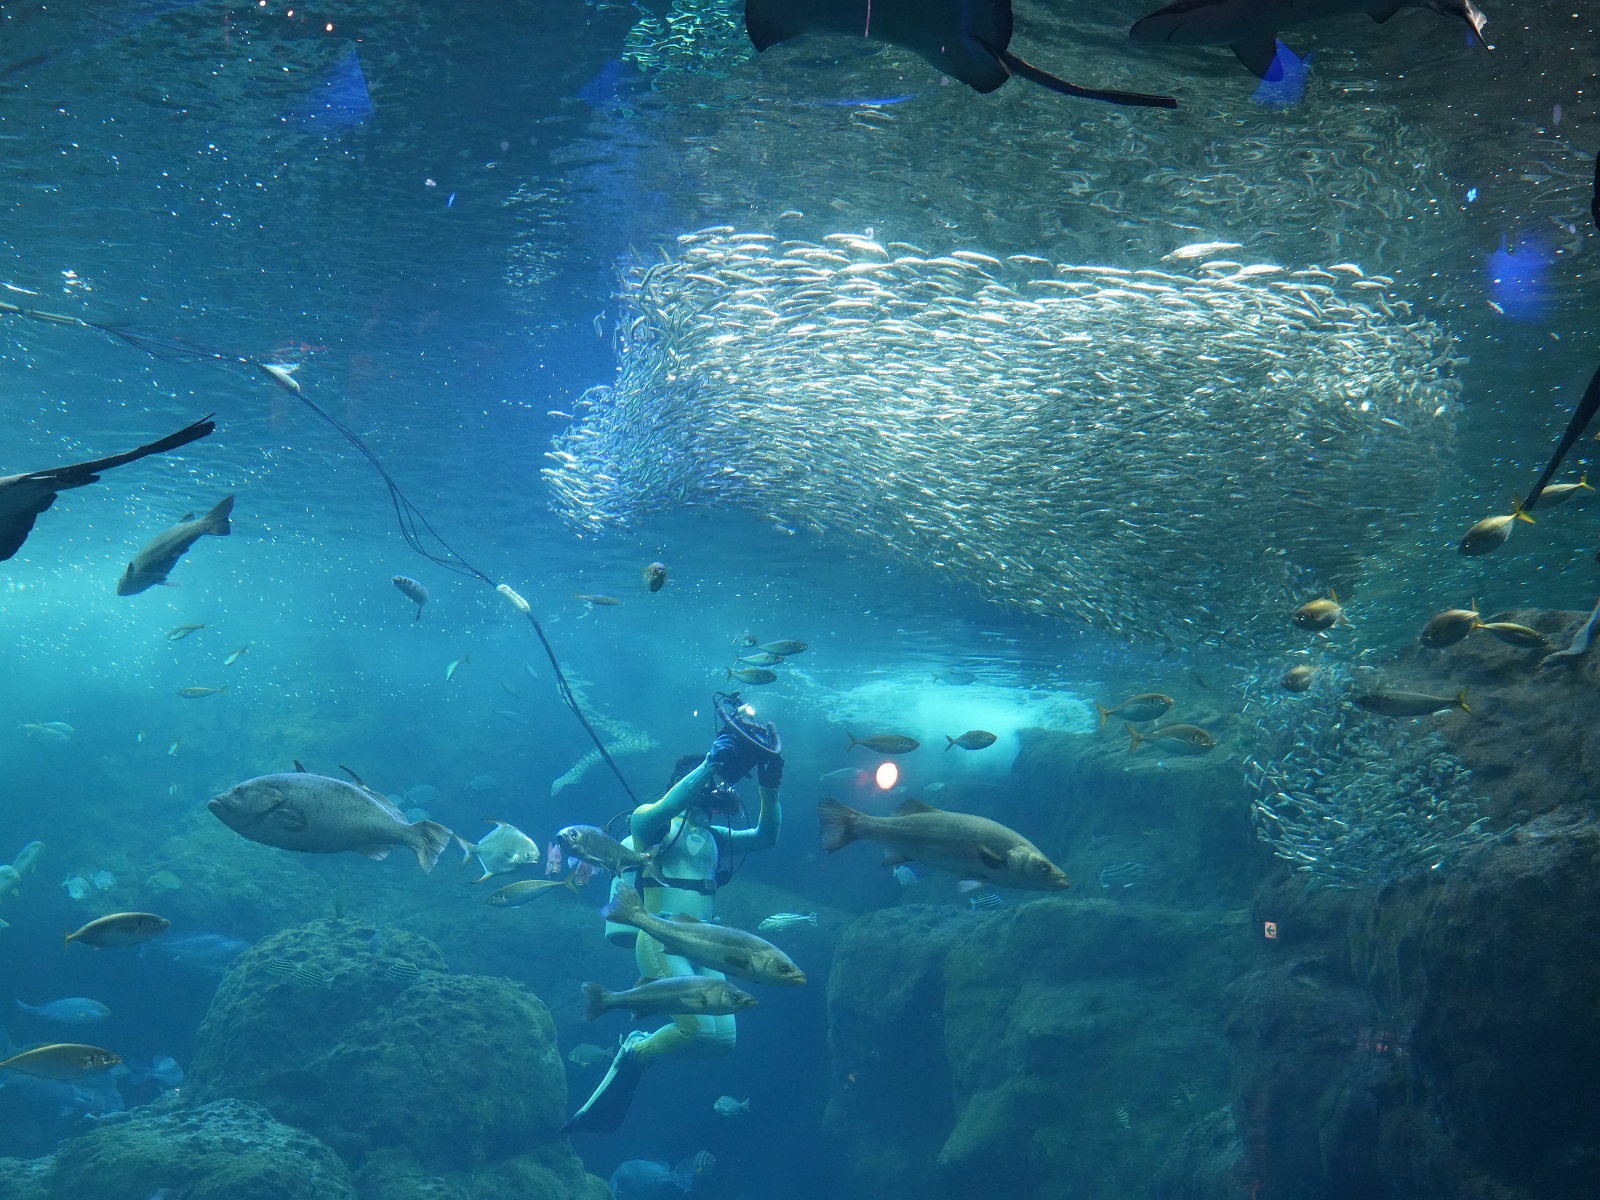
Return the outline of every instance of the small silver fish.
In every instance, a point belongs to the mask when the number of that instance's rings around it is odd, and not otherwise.
[[[224,661],[224,666],[230,666],[237,662],[240,658],[248,652],[248,644],[241,647],[228,656]]]
[[[814,912],[807,914],[784,912],[771,915],[762,920],[757,927],[759,931],[784,930],[800,926],[818,927],[818,914]]]
[[[466,665],[470,663],[470,653],[449,663],[446,669],[446,681],[450,682],[461,666]]]

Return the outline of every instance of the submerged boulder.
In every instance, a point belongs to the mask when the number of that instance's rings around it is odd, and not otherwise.
[[[346,1166],[326,1145],[307,1133],[279,1123],[262,1107],[240,1100],[225,1100],[184,1111],[156,1115],[148,1110],[106,1118],[95,1130],[66,1142],[51,1160],[43,1200],[75,1200],[180,1196],[185,1200],[357,1200]]]
[[[201,1099],[233,1094],[257,1101],[281,1119],[313,1131],[349,1159],[386,1147],[402,1147],[429,1170],[466,1170],[515,1156],[556,1136],[566,1116],[566,1083],[549,1012],[538,998],[519,984],[502,978],[445,975],[437,947],[400,931],[384,931],[347,921],[317,921],[267,939],[240,958],[221,984],[200,1033],[190,1081]]]

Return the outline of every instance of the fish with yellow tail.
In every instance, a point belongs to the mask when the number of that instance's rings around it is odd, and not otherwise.
[[[1479,623],[1478,629],[1513,647],[1527,649],[1550,650],[1554,648],[1553,643],[1543,634],[1527,626],[1509,622]]]
[[[1336,591],[1330,589],[1329,597],[1312,600],[1298,607],[1292,616],[1293,623],[1300,628],[1316,632],[1325,631],[1332,628],[1336,625],[1349,623]]]
[[[1020,890],[1054,891],[1069,888],[1067,876],[1024,836],[988,818],[942,810],[910,798],[887,817],[870,816],[827,797],[819,802],[820,847],[830,854],[858,840],[878,841],[890,851],[883,861],[888,867],[915,861],[968,879]]]
[[[92,921],[75,931],[64,935],[64,947],[76,941],[97,949],[122,948],[142,943],[156,937],[170,927],[170,921],[155,914],[136,912],[115,913]]]
[[[1426,648],[1441,649],[1456,644],[1465,638],[1475,629],[1480,627],[1480,615],[1475,599],[1469,609],[1448,609],[1428,620],[1420,637],[1420,644]]]
[[[1524,507],[1542,510],[1552,508],[1565,503],[1582,491],[1595,491],[1595,488],[1587,483],[1587,475],[1583,474],[1577,483],[1557,484],[1550,484],[1540,493],[1534,503]]]
[[[1095,703],[1099,717],[1099,727],[1103,729],[1112,716],[1121,716],[1125,721],[1142,722],[1156,720],[1167,712],[1175,702],[1172,697],[1157,693],[1140,693],[1111,708]]]
[[[1142,745],[1147,743],[1167,753],[1188,756],[1205,754],[1216,747],[1216,741],[1209,732],[1194,724],[1178,723],[1164,726],[1141,734],[1132,724],[1124,723],[1130,738],[1128,753],[1132,754]]]
[[[1458,548],[1462,555],[1472,557],[1487,555],[1506,543],[1517,521],[1533,524],[1534,520],[1526,514],[1518,503],[1513,502],[1513,512],[1509,515],[1487,517],[1470,528],[1460,541]]]
[[[37,1078],[59,1082],[70,1082],[103,1073],[122,1064],[122,1058],[113,1052],[96,1047],[77,1044],[54,1044],[35,1048],[0,1061],[0,1070],[11,1071]]]
[[[1463,688],[1454,696],[1437,696],[1419,692],[1383,689],[1352,696],[1352,703],[1363,710],[1385,716],[1408,717],[1429,715],[1443,710],[1458,708],[1470,714],[1471,710],[1467,703],[1467,689]]]

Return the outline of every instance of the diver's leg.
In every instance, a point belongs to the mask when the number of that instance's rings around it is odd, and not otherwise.
[[[671,1024],[661,1027],[632,1047],[640,1060],[649,1061],[671,1053],[685,1053],[697,1056],[713,1056],[731,1051],[734,1043],[732,1018],[687,1014],[674,1014]],[[658,941],[641,934],[636,943],[636,956],[641,976],[655,978],[697,974],[696,967],[684,957],[667,953]],[[702,969],[698,973],[722,978],[719,972]]]

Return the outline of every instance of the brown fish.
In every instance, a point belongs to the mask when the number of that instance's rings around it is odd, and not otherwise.
[[[1095,706],[1099,714],[1099,727],[1103,728],[1111,716],[1121,715],[1126,721],[1143,722],[1159,719],[1175,702],[1171,697],[1158,693],[1142,693],[1129,698],[1111,709],[1097,703]]]
[[[1161,727],[1142,734],[1131,724],[1124,723],[1130,737],[1129,754],[1133,753],[1146,742],[1172,753],[1183,755],[1197,755],[1207,753],[1217,745],[1214,739],[1205,729],[1192,724],[1178,723]]]
[[[1356,695],[1351,700],[1356,706],[1379,715],[1404,717],[1429,715],[1444,709],[1459,707],[1464,712],[1472,712],[1467,703],[1467,688],[1462,688],[1455,697],[1430,695],[1423,693],[1406,691],[1382,690]]]
[[[1307,691],[1312,685],[1318,672],[1316,667],[1308,664],[1300,664],[1287,671],[1280,681],[1282,687],[1288,692],[1299,693]]]
[[[1338,624],[1349,624],[1336,592],[1330,589],[1330,598],[1320,598],[1308,602],[1299,607],[1292,616],[1293,623],[1301,628],[1314,631],[1328,630]]]
[[[857,811],[827,797],[820,801],[821,848],[831,853],[857,840],[878,841],[889,849],[884,865],[914,861],[954,873],[960,877],[1023,890],[1056,891],[1070,887],[1066,875],[1026,838],[1001,824],[982,817],[940,810],[917,800],[907,800],[889,817],[876,817]]]
[[[756,998],[725,980],[714,976],[687,975],[662,978],[640,978],[632,988],[614,992],[596,983],[584,983],[581,988],[586,1002],[586,1020],[594,1020],[611,1011],[625,1008],[635,1016],[690,1013],[709,1016],[731,1015],[759,1003]]]
[[[519,881],[500,888],[486,897],[485,903],[491,906],[513,908],[528,904],[555,889],[564,888],[576,894],[579,890],[572,874],[561,880],[548,879]]]
[[[138,944],[155,937],[170,927],[170,921],[155,914],[130,912],[113,914],[91,921],[76,931],[65,935],[64,946],[76,940],[98,949],[119,948]]]
[[[1506,644],[1519,648],[1550,650],[1554,646],[1546,636],[1531,628],[1518,624],[1506,622],[1479,623],[1477,629],[1490,634]]]
[[[863,739],[858,739],[848,733],[849,741],[847,751],[858,745],[863,746],[878,753],[892,755],[908,753],[920,748],[920,742],[908,736],[891,734],[877,735]]]
[[[660,562],[652,562],[643,568],[642,572],[647,590],[652,593],[659,592],[668,581],[669,573],[667,566]]]
[[[194,513],[186,514],[179,524],[159,534],[140,550],[129,563],[116,588],[118,596],[132,596],[167,581],[167,576],[186,552],[203,536],[228,537],[231,533],[230,517],[235,498],[231,495],[226,497],[203,517],[196,518]]]
[[[979,730],[971,730],[957,737],[951,737],[947,734],[947,742],[946,753],[950,749],[958,746],[967,750],[979,750],[993,745],[997,740],[997,736],[987,731]]]
[[[116,1053],[95,1047],[77,1044],[53,1044],[35,1048],[0,1061],[0,1070],[7,1070],[43,1079],[68,1082],[99,1074],[121,1064],[122,1060]]]
[[[1420,637],[1421,644],[1426,648],[1439,649],[1458,643],[1479,627],[1479,613],[1474,599],[1471,609],[1452,609],[1441,612],[1428,621]]]
[[[731,680],[736,678],[747,684],[754,685],[770,684],[778,679],[778,674],[768,669],[760,667],[737,668],[727,668],[727,678]]]

